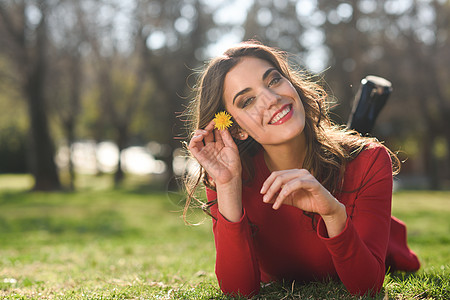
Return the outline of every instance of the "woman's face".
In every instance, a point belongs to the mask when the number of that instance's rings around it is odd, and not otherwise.
[[[268,62],[264,60],[252,57],[243,57],[240,62],[227,73],[224,83],[224,93],[223,95],[226,109],[234,118],[243,130],[245,135],[240,138],[245,139],[247,134],[252,137],[263,146],[278,145],[288,142],[302,135],[305,124],[305,114],[303,105],[297,92],[291,83],[277,71],[275,67]]]

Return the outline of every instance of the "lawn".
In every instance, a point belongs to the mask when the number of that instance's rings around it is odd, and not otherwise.
[[[26,192],[31,184],[30,177],[21,175],[0,175],[0,297],[6,299],[228,299],[219,292],[214,273],[214,246],[209,219],[198,212],[193,212],[192,221],[204,220],[203,224],[191,227],[184,224],[176,195],[153,189],[136,188],[136,184],[117,190],[109,189],[107,178],[84,177],[79,192],[35,193]],[[375,299],[450,299],[450,192],[401,191],[394,194],[393,213],[407,223],[410,247],[420,256],[423,267],[417,274],[393,273],[386,277],[383,292]],[[328,282],[303,285],[288,283],[275,284],[263,288],[259,299],[361,299],[349,295],[340,283]]]

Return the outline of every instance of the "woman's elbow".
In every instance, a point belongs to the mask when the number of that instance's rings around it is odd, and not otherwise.
[[[219,280],[219,285],[221,289],[221,290],[225,295],[233,297],[238,297],[238,296],[247,298],[251,298],[254,296],[258,295],[260,290],[260,284],[250,283],[245,284],[233,282],[229,282],[227,283],[223,281]]]
[[[378,294],[382,291],[385,276],[384,272],[382,272],[376,276],[371,278],[366,278],[369,279],[365,281],[358,284],[351,285],[346,287],[349,292],[354,295],[361,296],[368,296],[373,297]]]

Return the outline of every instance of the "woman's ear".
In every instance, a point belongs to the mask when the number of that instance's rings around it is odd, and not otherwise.
[[[238,140],[245,140],[249,137],[248,133],[241,128],[237,123],[234,123],[230,129],[230,134],[231,132],[232,137]]]
[[[247,133],[241,129],[242,130],[239,130],[235,136],[236,139],[242,140],[246,140],[248,137],[249,136],[248,133]]]

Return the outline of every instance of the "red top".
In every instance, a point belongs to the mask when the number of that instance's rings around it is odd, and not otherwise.
[[[216,274],[222,291],[227,294],[241,294],[247,296],[253,296],[259,292],[260,282],[268,282],[284,279],[305,282],[338,277],[352,294],[364,294],[368,292],[377,292],[381,289],[385,275],[385,262],[388,248],[396,252],[389,256],[389,262],[398,269],[415,271],[420,267],[417,258],[406,246],[406,232],[403,224],[396,219],[392,219],[396,229],[396,241],[390,241],[392,185],[392,173],[390,156],[382,146],[375,146],[361,152],[356,159],[348,163],[345,175],[343,192],[334,196],[346,206],[348,218],[345,228],[337,237],[328,238],[326,227],[319,215],[316,219],[316,225],[313,225],[312,218],[299,209],[285,204],[275,211],[270,204],[264,203],[259,192],[263,183],[270,173],[264,161],[263,150],[254,157],[255,179],[248,185],[243,185],[243,207],[244,213],[240,221],[235,223],[229,222],[218,212],[217,205],[211,206],[211,213],[218,219],[213,221],[216,251]],[[207,189],[207,197],[209,201],[216,199],[216,192]]]

